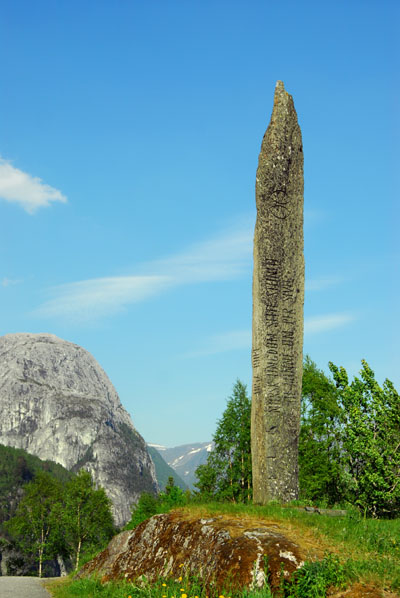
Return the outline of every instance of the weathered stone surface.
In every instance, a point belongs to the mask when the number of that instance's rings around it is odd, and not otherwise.
[[[254,239],[253,314],[252,362],[253,370],[252,399],[252,430],[253,496],[256,503],[264,504],[270,500],[289,501],[298,497],[298,437],[299,431],[302,366],[304,282],[303,231],[303,157],[301,133],[292,97],[285,91],[283,82],[277,81],[271,120],[262,142],[256,180],[256,194],[257,216]]]
[[[200,518],[181,511],[177,511],[166,514],[156,515],[131,531],[125,531],[113,538],[106,549],[83,567],[78,576],[82,577],[95,573],[104,581],[123,578],[131,580],[135,580],[143,575],[152,583],[161,577],[172,578],[178,581],[180,577],[194,575],[201,578],[206,586],[214,585],[220,591],[235,587],[261,587],[265,585],[265,557],[268,558],[268,580],[272,588],[278,588],[281,572],[281,563],[286,577],[303,564],[304,556],[298,545],[283,534],[279,524],[267,523],[262,520],[237,519],[224,516],[216,516],[209,518]]]
[[[91,472],[95,481],[103,486],[112,501],[115,520],[118,525],[124,524],[130,517],[130,505],[138,499],[142,491],[155,492],[157,488],[153,463],[148,454],[144,441],[133,425],[129,415],[122,406],[116,391],[105,373],[93,357],[81,347],[48,334],[7,334],[0,338],[0,443],[23,449],[41,458],[56,461],[72,471],[83,467]]]

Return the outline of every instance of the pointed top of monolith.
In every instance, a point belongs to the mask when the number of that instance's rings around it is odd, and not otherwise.
[[[276,103],[278,99],[283,99],[287,100],[287,98],[291,96],[286,92],[283,81],[278,80],[276,83],[275,90],[274,98],[275,102]]]
[[[273,119],[274,121],[274,116],[276,117],[279,112],[281,116],[285,115],[286,116],[290,113],[295,112],[294,108],[293,99],[292,97],[285,89],[283,81],[279,80],[276,82],[274,98]]]
[[[263,168],[272,167],[274,170],[278,165],[283,168],[283,175],[286,168],[290,166],[293,156],[294,149],[298,150],[302,153],[302,146],[301,133],[294,104],[293,98],[285,89],[283,81],[277,80],[275,88],[273,108],[269,125],[263,139],[259,160],[259,167]],[[258,180],[272,181],[273,177],[269,171],[263,175],[258,176]],[[278,156],[286,155],[289,163],[285,166],[280,158],[273,159]]]

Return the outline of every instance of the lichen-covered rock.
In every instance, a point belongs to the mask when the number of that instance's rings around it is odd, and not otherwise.
[[[56,461],[68,469],[75,471],[82,467],[90,471],[95,481],[104,487],[113,504],[113,513],[117,525],[123,525],[130,517],[130,507],[138,498],[143,491],[156,492],[157,486],[154,468],[143,439],[133,426],[130,416],[124,409],[110,380],[91,354],[79,346],[48,334],[19,333],[6,335],[0,338],[0,443],[25,450],[41,458]]]
[[[79,575],[83,577],[95,573],[100,575],[102,581],[125,578],[133,580],[143,576],[152,583],[161,577],[178,579],[187,576],[194,575],[201,578],[206,586],[213,586],[219,591],[237,587],[264,587],[267,578],[272,588],[279,587],[282,566],[286,578],[303,564],[303,555],[299,546],[283,534],[279,524],[267,523],[262,520],[254,520],[217,516],[205,518],[194,517],[184,511],[175,511],[167,514],[156,515],[144,522],[134,530],[123,532],[113,538],[107,548],[84,566]]]

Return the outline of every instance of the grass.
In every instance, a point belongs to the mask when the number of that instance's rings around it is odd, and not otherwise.
[[[55,582],[46,586],[55,598],[170,598],[215,598],[262,598],[272,598],[272,594],[266,590],[250,592],[245,590],[227,594],[208,595],[198,579],[187,578],[179,582],[170,579],[166,580],[160,579],[157,583],[151,584],[143,583],[139,585],[125,581],[113,582],[103,584],[94,577],[82,579],[76,580],[69,579]]]
[[[295,583],[291,585],[282,582],[281,596],[287,598],[322,598],[326,596],[326,589],[330,584],[340,588],[357,580],[373,584],[378,588],[396,591],[400,590],[400,519],[392,520],[377,520],[361,518],[357,511],[351,510],[343,517],[337,517],[308,513],[296,507],[282,507],[275,505],[259,506],[225,503],[211,503],[185,506],[184,510],[194,517],[212,516],[217,514],[233,517],[253,517],[280,522],[290,529],[292,537],[308,538],[326,555],[315,562],[308,562],[295,576]],[[197,579],[187,579],[180,583],[170,580],[160,580],[157,584],[140,586],[125,582],[103,584],[93,578],[57,583],[51,587],[54,598],[156,598],[206,598],[206,593]],[[223,598],[268,598],[273,595],[266,589],[254,591],[244,591],[230,594]],[[211,595],[208,598],[219,598]]]
[[[206,505],[195,505],[187,507],[192,512],[198,511],[199,513],[212,514],[224,513],[236,516],[245,515],[260,517],[271,518],[282,521],[291,521],[307,527],[337,543],[345,543],[348,548],[355,547],[360,548],[360,541],[366,550],[382,554],[390,554],[394,557],[400,559],[400,519],[389,520],[375,519],[363,519],[356,510],[348,510],[346,517],[335,517],[310,513],[296,507],[283,507],[272,505],[262,506],[225,503],[210,503]]]
[[[245,515],[264,518],[284,522],[290,522],[291,526],[298,529],[300,535],[302,529],[312,532],[313,536],[327,549],[344,557],[349,563],[354,575],[364,580],[376,583],[382,587],[390,587],[396,590],[400,590],[400,519],[389,520],[365,519],[355,510],[349,510],[346,517],[335,517],[310,513],[295,507],[282,507],[274,505],[261,506],[223,503],[215,503],[206,505],[190,506],[190,512],[198,511],[199,515],[211,515],[221,513],[237,516]]]

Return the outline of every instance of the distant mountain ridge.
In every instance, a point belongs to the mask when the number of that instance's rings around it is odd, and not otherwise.
[[[153,446],[147,444],[147,449],[150,456],[154,464],[156,476],[159,487],[161,491],[164,491],[170,477],[172,477],[174,481],[175,486],[179,487],[184,491],[188,489],[187,485],[181,478],[173,468],[169,466],[162,456],[160,452]]]
[[[156,449],[169,466],[176,472],[189,488],[193,490],[197,480],[195,473],[198,466],[206,463],[208,457],[213,447],[213,442],[202,442],[182,445],[170,448],[154,443],[148,443],[148,446]]]

